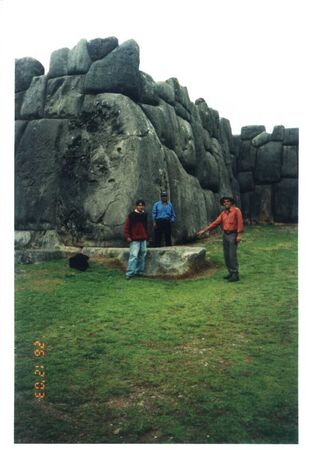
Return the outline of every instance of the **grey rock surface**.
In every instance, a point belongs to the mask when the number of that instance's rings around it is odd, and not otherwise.
[[[87,43],[88,52],[91,59],[94,61],[104,58],[104,57],[118,46],[118,40],[117,38],[112,36],[104,39],[100,38],[98,38],[91,40]]]
[[[180,243],[192,240],[197,230],[213,220],[220,211],[219,200],[222,195],[232,195],[242,210],[248,222],[270,223],[274,220],[297,222],[298,178],[298,129],[275,126],[272,133],[267,133],[263,125],[243,126],[239,135],[233,137],[229,120],[220,116],[218,111],[210,107],[203,98],[191,101],[186,88],[175,78],[159,82],[140,70],[140,51],[137,43],[131,39],[119,45],[115,37],[103,39],[82,40],[72,49],[60,49],[52,53],[49,73],[45,77],[43,65],[32,58],[23,58],[16,61],[16,127],[15,131],[16,163],[16,228],[20,231],[46,232],[55,229],[62,245],[113,246],[124,246],[123,228],[126,217],[138,197],[145,199],[147,211],[150,215],[153,203],[159,199],[161,190],[167,190],[176,210],[177,220],[172,229],[173,243]],[[56,245],[40,239],[41,246]],[[149,225],[150,242],[153,230]],[[36,242],[32,235],[31,244]]]
[[[68,75],[68,66],[69,48],[61,48],[63,49],[56,50],[51,54],[50,61],[48,76],[49,78],[60,77]]]
[[[139,48],[137,44],[134,40],[129,40],[116,48],[104,58],[93,63],[90,68],[86,76],[85,83],[85,92],[90,94],[110,92],[111,93],[120,93],[128,96],[134,100],[139,101],[141,93],[141,79],[139,69],[140,58],[139,53]]]
[[[88,52],[88,48],[86,39],[81,39],[74,48],[69,51],[68,56],[68,75],[76,75],[83,74],[87,73],[92,63],[91,59]]]
[[[15,65],[15,92],[25,91],[30,85],[33,77],[43,75],[44,73],[44,68],[42,64],[37,60],[33,58],[29,57],[24,57],[26,58],[21,58],[16,60]]]
[[[283,147],[281,142],[273,141],[261,146],[257,150],[255,169],[254,175],[257,182],[264,184],[280,181],[281,177],[282,153]]]
[[[174,277],[187,276],[195,274],[206,267],[206,252],[205,248],[197,247],[183,247],[176,246],[172,247],[150,248],[147,251],[145,270],[145,275],[151,277]],[[89,256],[91,262],[91,257],[95,256],[99,256],[116,260],[120,263],[124,271],[126,270],[129,253],[129,248],[107,248],[85,247],[83,250],[83,254]]]
[[[288,223],[293,222],[297,222],[298,218],[298,180],[293,178],[283,178],[280,182],[274,185],[274,215],[275,221],[280,222]]]

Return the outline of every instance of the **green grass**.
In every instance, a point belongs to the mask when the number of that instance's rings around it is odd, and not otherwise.
[[[91,261],[89,270],[84,273],[73,271],[64,260],[17,267],[16,279],[15,331],[16,339],[16,370],[15,443],[298,443],[297,368],[297,231],[296,226],[252,226],[247,228],[239,248],[239,258],[241,279],[239,283],[228,283],[222,278],[226,273],[223,261],[221,237],[215,234],[205,242],[208,253],[215,266],[208,276],[190,280],[134,279],[127,282],[121,272]],[[34,399],[34,382],[39,380],[33,371],[36,364],[45,365],[46,399]],[[45,342],[46,352],[43,357],[34,357],[34,340]]]

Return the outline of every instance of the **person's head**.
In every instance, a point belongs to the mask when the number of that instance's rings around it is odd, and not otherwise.
[[[145,201],[141,199],[140,199],[136,201],[136,208],[139,212],[143,212],[145,207]]]
[[[168,200],[168,195],[166,191],[162,191],[164,192],[161,192],[161,201],[163,202],[167,202]]]
[[[229,210],[235,203],[234,199],[232,197],[226,196],[228,197],[222,197],[220,201],[221,205],[224,206],[225,209]]]

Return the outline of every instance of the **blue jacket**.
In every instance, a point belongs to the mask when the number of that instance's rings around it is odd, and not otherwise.
[[[172,203],[170,202],[165,203],[161,201],[157,201],[153,206],[152,210],[152,214],[153,220],[163,219],[167,219],[171,221],[171,222],[175,222],[176,218],[176,216]]]

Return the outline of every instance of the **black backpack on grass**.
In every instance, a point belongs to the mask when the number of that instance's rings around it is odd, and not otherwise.
[[[70,268],[73,268],[81,271],[85,271],[89,266],[88,261],[89,257],[88,256],[81,253],[79,253],[69,258],[69,264]]]

